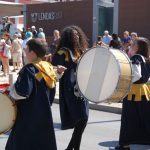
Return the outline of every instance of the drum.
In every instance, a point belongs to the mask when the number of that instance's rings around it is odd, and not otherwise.
[[[106,101],[114,102],[118,102],[124,98],[129,90],[132,83],[132,73],[131,64],[129,59],[127,55],[122,51],[105,47],[96,47],[85,52],[79,61],[79,62],[77,66],[77,74],[76,72],[77,83],[79,90],[84,97],[90,101],[95,102],[93,103],[98,103]]]
[[[10,99],[7,95],[0,93],[0,134],[3,133],[4,133],[10,130],[14,124],[16,119],[16,107],[15,105]]]

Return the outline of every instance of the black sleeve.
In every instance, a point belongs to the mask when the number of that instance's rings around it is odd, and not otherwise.
[[[33,79],[34,81],[33,77],[34,78],[32,74],[31,73],[28,68],[24,67],[20,72],[16,82],[15,84],[15,88],[18,95],[26,97],[29,97],[31,94],[33,90],[33,81],[34,83]]]

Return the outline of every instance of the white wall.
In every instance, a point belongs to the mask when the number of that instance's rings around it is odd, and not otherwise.
[[[113,26],[113,32],[118,34],[118,24],[119,10],[119,0],[114,0],[114,13]]]

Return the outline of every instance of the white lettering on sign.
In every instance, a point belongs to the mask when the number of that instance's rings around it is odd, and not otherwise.
[[[31,13],[31,21],[34,22],[46,20],[52,20],[61,19],[62,17],[62,12],[42,12],[40,13]]]

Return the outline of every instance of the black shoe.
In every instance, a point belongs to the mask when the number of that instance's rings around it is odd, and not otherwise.
[[[117,147],[116,145],[115,150],[130,150],[130,147],[118,146]]]

